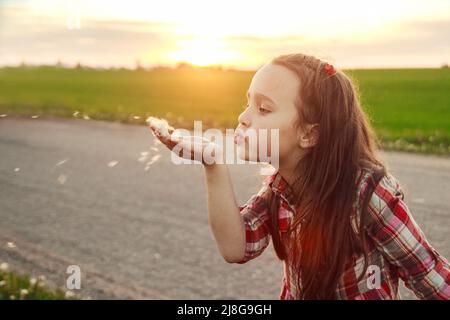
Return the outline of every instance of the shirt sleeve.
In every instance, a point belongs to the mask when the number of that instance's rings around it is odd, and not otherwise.
[[[386,175],[378,184],[372,196],[369,206],[369,213],[370,222],[367,229],[369,237],[374,241],[376,247],[397,270],[400,277],[408,288],[412,290],[419,299],[450,299],[450,271],[449,262],[434,249],[427,240],[424,234],[413,218],[409,209],[404,202],[404,195],[396,179],[391,175]]]
[[[259,256],[266,248],[269,244],[270,240],[269,221],[270,220],[268,205],[268,192],[272,191],[265,186],[263,186],[258,193],[253,195],[245,204],[239,207],[245,226],[245,234],[246,238],[245,255],[243,260],[235,263],[242,264]]]

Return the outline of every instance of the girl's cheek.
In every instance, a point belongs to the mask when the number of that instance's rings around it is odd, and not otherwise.
[[[293,132],[290,131],[292,130],[285,130],[281,129],[279,132],[279,135],[278,144],[275,146],[275,143],[274,146],[275,147],[278,147],[278,152],[280,159],[285,158],[294,152],[296,150],[294,150],[296,145],[295,138],[296,137]]]

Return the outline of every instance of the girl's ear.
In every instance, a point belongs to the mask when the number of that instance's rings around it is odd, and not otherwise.
[[[300,147],[305,149],[308,148],[314,147],[317,143],[319,138],[319,125],[317,124],[307,124],[302,128],[298,129],[298,141]]]

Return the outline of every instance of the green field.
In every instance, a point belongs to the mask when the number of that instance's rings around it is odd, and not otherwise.
[[[176,126],[190,128],[195,120],[202,120],[205,127],[235,128],[238,117],[246,100],[245,95],[254,72],[215,70],[205,68],[153,70],[108,70],[74,69],[51,67],[0,68],[0,114],[54,116],[73,117],[74,112],[78,111],[78,118],[83,118],[84,113],[91,119],[111,120],[134,123],[144,123],[145,118],[150,115],[166,117]],[[359,89],[363,106],[368,113],[382,143],[384,148],[411,151],[450,154],[450,68],[430,69],[347,70],[347,72],[355,81]]]

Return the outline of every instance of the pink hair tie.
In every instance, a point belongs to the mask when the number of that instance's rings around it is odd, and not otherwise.
[[[327,74],[331,76],[335,74],[336,74],[336,70],[333,65],[326,63],[324,67],[325,70]]]

